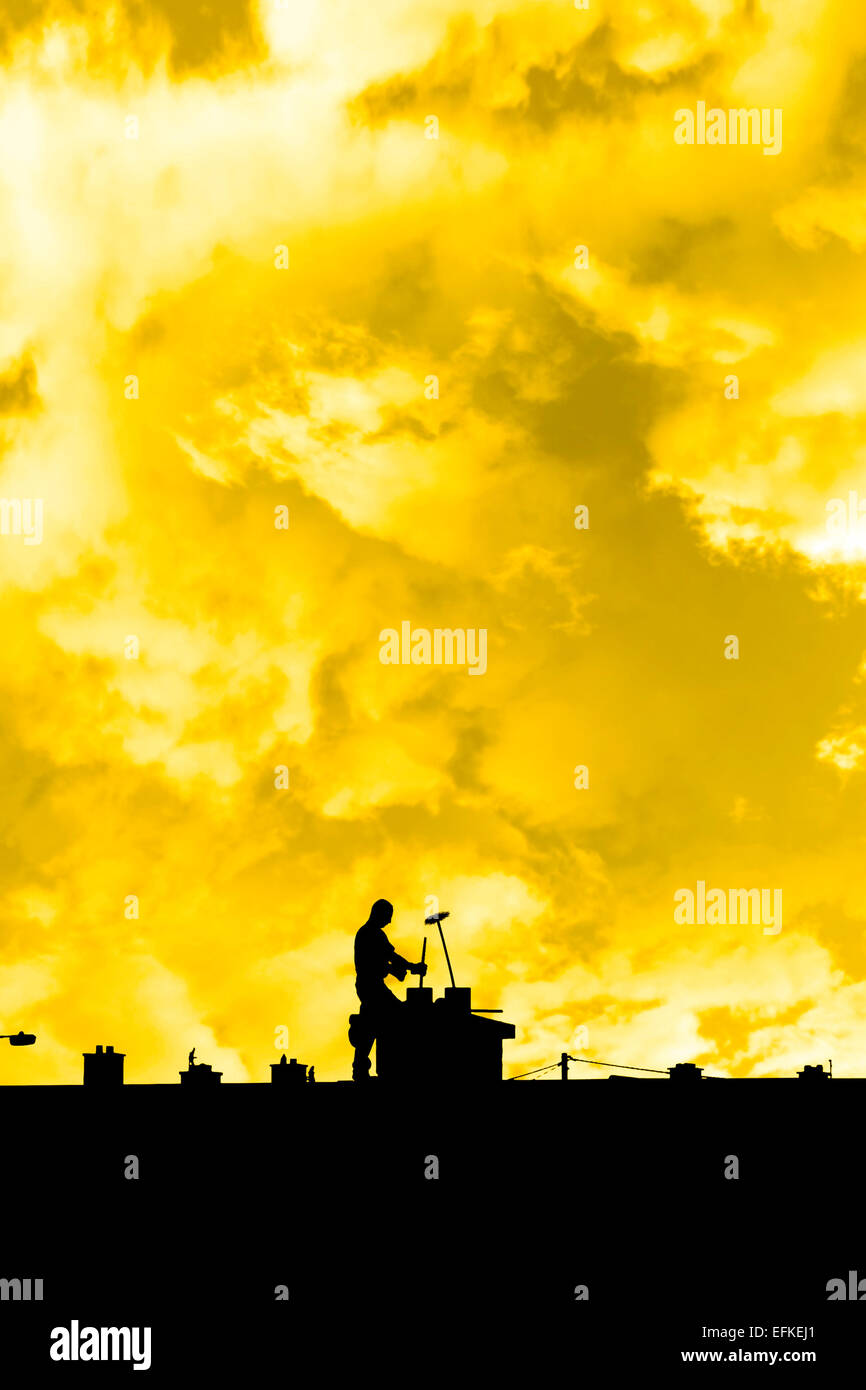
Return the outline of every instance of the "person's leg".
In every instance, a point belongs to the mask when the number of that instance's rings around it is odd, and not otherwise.
[[[361,1012],[353,1017],[355,1021],[350,1028],[350,1041],[355,1047],[352,1072],[354,1080],[365,1080],[369,1078],[371,1067],[370,1055],[375,1036],[375,1032],[368,1019],[364,1018],[364,1009],[362,1005]]]
[[[370,1053],[382,1022],[402,1007],[401,1002],[383,983],[373,987],[356,987],[361,1003],[359,1014],[352,1017],[358,1022],[350,1023],[350,1041],[355,1045],[355,1058],[353,1064],[353,1079],[359,1080],[368,1079],[371,1068]]]
[[[355,1050],[353,1062],[353,1080],[367,1080],[371,1069],[370,1053],[375,1037],[375,1024],[374,1013],[366,991],[356,986],[360,1002],[360,1008],[358,1014],[350,1016],[349,1040]]]
[[[372,1023],[372,1029],[377,1045],[377,1075],[380,1074],[379,1062],[382,1034],[391,1029],[397,1017],[404,1007],[401,1001],[383,984],[376,990],[374,998],[369,1001],[369,1006]]]

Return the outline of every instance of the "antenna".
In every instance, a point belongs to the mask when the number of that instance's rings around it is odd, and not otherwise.
[[[450,915],[449,911],[444,911],[432,915],[432,916],[425,918],[425,924],[431,924],[435,923],[438,927],[447,964],[451,981],[452,988],[456,988],[455,981],[442,926],[442,920]]]

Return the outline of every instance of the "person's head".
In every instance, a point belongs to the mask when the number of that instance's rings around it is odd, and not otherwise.
[[[388,924],[392,920],[393,912],[393,908],[391,903],[383,899],[379,899],[373,905],[370,911],[367,925],[381,928]]]

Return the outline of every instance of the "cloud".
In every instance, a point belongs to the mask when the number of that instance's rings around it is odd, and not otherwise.
[[[10,365],[8,369],[0,374],[0,415],[18,416],[36,413],[41,404],[38,392],[36,367],[30,355],[25,355],[21,360]]]
[[[417,957],[431,895],[450,909],[449,946],[458,979],[520,1026],[509,1071],[554,1061],[580,1026],[595,1058],[664,1067],[689,1058],[730,1074],[783,1072],[831,1054],[838,1069],[861,1070],[861,902],[863,573],[858,545],[828,546],[827,502],[859,487],[863,461],[858,193],[862,180],[861,64],[850,7],[768,4],[746,17],[729,4],[613,6],[602,16],[555,4],[354,5],[334,0],[185,16],[127,8],[109,33],[101,10],[23,9],[5,29],[2,373],[4,497],[44,499],[44,543],[0,536],[4,796],[1,1008],[41,1040],[26,1058],[0,1052],[0,1079],[78,1080],[81,1052],[101,1040],[127,1052],[130,1078],[171,1080],[192,1046],[230,1079],[267,1079],[278,1026],[323,1080],[348,1074],[353,935],[378,896],[395,902],[394,942]],[[784,153],[675,146],[673,111],[700,99],[785,108]],[[783,889],[784,931],[676,925],[672,894],[698,881]],[[379,662],[379,632],[402,623],[487,630],[488,673]],[[431,983],[446,984],[445,958],[430,940]],[[439,141],[424,139],[430,112],[440,118]]]

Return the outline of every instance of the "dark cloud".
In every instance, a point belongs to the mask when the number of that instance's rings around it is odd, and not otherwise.
[[[116,6],[117,22],[110,27],[106,25],[106,7],[91,0],[6,0],[0,18],[0,49],[8,50],[19,37],[35,38],[52,23],[88,23],[89,31],[88,65],[104,74],[135,64],[149,71],[167,48],[170,68],[178,76],[197,70],[228,70],[262,60],[266,51],[251,0],[121,0]]]
[[[482,29],[467,20],[452,26],[445,43],[424,67],[370,85],[349,104],[353,120],[375,126],[434,113],[442,117],[460,116],[461,125],[491,122],[502,134],[549,133],[566,120],[579,117],[599,119],[607,115],[628,116],[639,97],[691,80],[714,64],[710,56],[696,64],[652,76],[625,70],[614,56],[615,37],[612,25],[600,23],[581,41],[541,62],[526,61],[522,50],[519,18],[504,16]],[[516,71],[521,77],[522,94],[507,101],[497,99],[497,89],[504,77]]]
[[[40,409],[42,404],[37,388],[37,371],[32,359],[28,354],[24,356],[0,374],[0,415],[10,416],[33,415]]]

